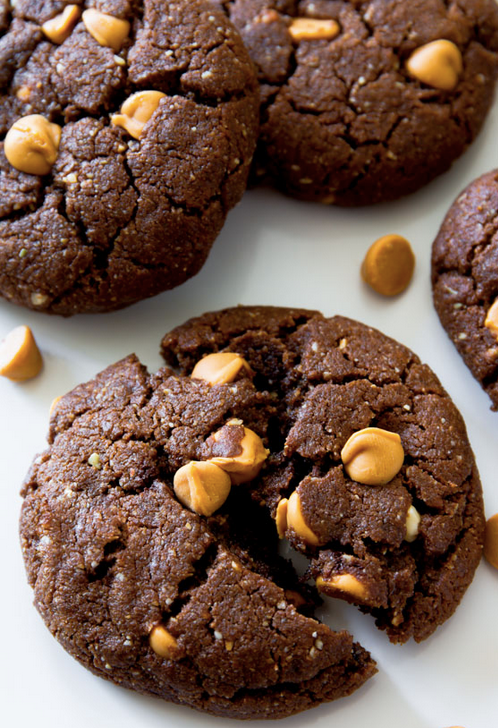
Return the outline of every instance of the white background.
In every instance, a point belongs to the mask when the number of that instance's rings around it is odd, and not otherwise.
[[[240,303],[316,308],[327,315],[344,314],[374,326],[409,346],[434,369],[464,415],[482,478],[487,516],[498,512],[497,454],[498,413],[491,413],[487,397],[472,378],[441,327],[432,305],[430,283],[430,247],[445,213],[457,194],[474,178],[498,165],[498,107],[496,103],[480,137],[448,173],[411,197],[394,203],[354,211],[294,201],[266,188],[248,193],[230,216],[201,274],[180,288],[116,313],[65,319],[33,313],[0,301],[0,340],[17,324],[31,325],[44,356],[45,368],[37,379],[21,384],[0,380],[0,481],[2,496],[0,535],[2,560],[0,689],[2,724],[11,728],[70,726],[74,728],[174,728],[237,726],[239,722],[219,719],[128,692],[91,675],[64,652],[47,631],[32,604],[32,591],[26,584],[18,540],[19,489],[33,456],[44,448],[51,399],[94,376],[100,369],[134,351],[152,371],[162,365],[158,350],[163,333],[194,315]],[[425,643],[394,646],[373,626],[373,621],[346,604],[331,602],[319,614],[332,627],[347,627],[378,661],[379,674],[353,696],[286,720],[284,725],[344,728],[442,728],[493,728],[498,712],[498,572],[483,561],[456,614]],[[396,232],[410,239],[417,256],[416,274],[409,289],[395,300],[379,298],[360,281],[359,269],[366,250],[376,237]]]

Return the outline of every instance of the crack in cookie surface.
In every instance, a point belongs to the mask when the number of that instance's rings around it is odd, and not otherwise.
[[[300,0],[211,0],[215,4],[223,6],[240,31],[257,68],[262,90],[261,133],[253,169],[254,180],[267,177],[284,191],[300,198],[345,205],[367,204],[406,195],[446,170],[476,136],[490,106],[498,64],[498,12],[493,1],[454,0],[448,3],[437,0],[426,0],[414,4],[397,0]],[[431,87],[410,76],[405,67],[409,56],[418,48],[439,39],[450,40],[462,55],[464,70],[455,89],[447,93]],[[289,30],[296,19],[337,21],[340,31],[334,38],[293,39]]]
[[[266,390],[278,413],[272,420],[269,459],[251,493],[253,498],[276,517],[280,535],[285,534],[293,547],[310,557],[310,573],[325,593],[352,601],[371,613],[393,642],[424,639],[453,613],[472,577],[481,555],[483,520],[480,481],[462,418],[432,371],[406,348],[373,329],[341,317],[326,319],[316,313],[282,309],[241,307],[203,316],[179,327],[163,339],[163,356],[187,375],[194,361],[210,351],[231,350],[241,354],[255,373],[254,383]],[[399,435],[404,452],[403,466],[388,484],[366,485],[350,479],[340,458],[347,440],[355,433],[371,427]],[[293,501],[294,516],[284,515],[286,500]],[[439,597],[443,584],[446,598]]]
[[[3,192],[0,214],[0,261],[7,274],[0,278],[0,293],[9,300],[39,310],[67,315],[81,311],[112,310],[182,283],[201,268],[229,210],[242,196],[256,139],[258,92],[251,63],[238,34],[219,11],[202,3],[102,1],[94,7],[112,18],[130,20],[130,32],[119,51],[102,44],[91,35],[81,17],[62,44],[51,43],[42,30],[43,23],[61,13],[67,3],[18,2],[12,10],[5,8],[0,24],[0,188]],[[38,176],[22,172],[13,167],[4,155],[5,136],[15,121],[38,113],[63,129],[57,158],[49,174]],[[150,89],[166,94],[137,140],[112,122],[112,116],[134,92]],[[51,218],[63,214],[69,230],[62,236]],[[80,2],[75,5],[84,12],[88,3]]]
[[[35,604],[51,631],[68,651],[92,671],[123,686],[221,715],[242,718],[278,718],[351,693],[376,671],[372,659],[345,631],[335,632],[307,616],[319,599],[313,590],[300,585],[292,567],[277,555],[277,536],[271,519],[250,497],[250,485],[235,485],[223,507],[206,519],[185,508],[177,499],[172,485],[175,472],[191,460],[211,459],[209,435],[235,418],[244,418],[266,440],[267,416],[275,409],[266,393],[258,391],[248,378],[212,387],[202,381],[176,375],[168,368],[150,376],[133,355],[58,400],[52,413],[48,450],[36,459],[25,482],[21,535],[29,582],[34,587]],[[169,652],[149,636],[158,629]]]

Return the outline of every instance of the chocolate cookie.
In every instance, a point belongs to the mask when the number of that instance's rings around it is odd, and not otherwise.
[[[498,409],[498,291],[498,170],[482,176],[467,187],[450,209],[433,244],[432,259],[432,279],[434,303],[442,324],[472,373],[492,400],[492,409]]]
[[[238,416],[262,435],[270,453],[258,478],[248,487],[254,500],[273,515],[279,533],[310,558],[309,574],[323,593],[353,602],[372,615],[393,642],[425,639],[453,613],[473,576],[481,555],[484,520],[480,481],[462,418],[432,371],[409,350],[374,329],[341,317],[327,319],[315,312],[243,307],[201,316],[174,330],[163,339],[164,359],[187,376],[201,357],[219,350],[237,352],[247,362],[253,375],[241,368],[239,382],[221,387],[236,390],[249,381],[274,408],[263,407],[265,430],[247,407],[242,413],[229,409],[225,417]]]
[[[277,409],[270,393],[254,385],[248,376],[228,385],[210,386],[204,382],[174,375],[168,368],[150,376],[133,355],[62,398],[52,412],[49,449],[35,461],[25,484],[21,526],[22,545],[30,584],[34,587],[35,603],[47,625],[65,649],[96,674],[128,688],[224,716],[243,718],[279,718],[351,693],[376,671],[373,660],[345,631],[335,632],[306,615],[314,601],[300,585],[290,565],[277,556],[277,533],[268,513],[252,502],[247,484],[230,487],[231,479],[240,482],[241,472],[231,475],[209,460],[217,448],[217,456],[229,454],[229,447],[211,442],[218,431],[237,444],[242,430],[239,417],[256,430],[251,433],[265,459],[267,454],[256,431],[270,444]],[[178,475],[192,460],[227,479],[228,491],[214,513],[204,516],[184,506],[179,497]]]
[[[477,135],[491,103],[498,59],[498,9],[494,0],[419,0],[415,3],[404,0],[211,0],[223,6],[240,31],[258,70],[262,90],[261,135],[254,167],[256,176],[267,176],[285,192],[300,198],[344,205],[361,205],[392,199],[411,193],[447,169]]]
[[[178,285],[200,270],[229,210],[242,195],[256,141],[259,91],[252,64],[238,34],[221,11],[200,2],[100,0],[69,5],[62,0],[19,0],[15,3],[0,1],[0,291],[5,299],[38,310],[65,315],[116,309]]]

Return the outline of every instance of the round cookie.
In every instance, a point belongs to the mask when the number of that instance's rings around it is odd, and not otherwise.
[[[482,176],[470,184],[459,196],[450,209],[433,244],[432,257],[432,278],[434,305],[443,326],[470,370],[492,400],[492,409],[498,409],[498,315],[496,303],[498,292],[498,171],[493,171]]]
[[[419,0],[415,2],[396,0],[212,0],[224,7],[239,30],[257,68],[262,92],[261,133],[254,165],[255,178],[267,176],[286,193],[300,198],[342,205],[363,205],[396,198],[411,193],[447,169],[477,135],[491,103],[497,69],[498,35],[498,9],[494,0]],[[426,45],[425,57],[413,60],[412,54]]]
[[[346,631],[334,632],[307,615],[315,600],[299,582],[290,565],[277,556],[277,534],[269,515],[252,501],[247,485],[234,485],[226,504],[210,517],[203,517],[181,505],[173,489],[176,472],[191,460],[209,460],[209,437],[225,425],[237,435],[241,427],[225,422],[241,416],[269,443],[273,401],[246,377],[235,383],[211,387],[202,381],[176,375],[166,368],[151,376],[132,355],[60,399],[52,409],[49,449],[35,460],[26,482],[20,529],[25,562],[37,609],[63,647],[94,673],[125,687],[222,716],[241,718],[280,718],[354,692],[375,672],[375,663]]]
[[[0,295],[10,301],[37,310],[65,315],[116,309],[180,284],[200,270],[230,208],[239,200],[244,190],[257,135],[259,92],[252,65],[238,33],[220,10],[199,2],[99,0],[68,5],[62,0],[41,3],[36,0],[0,1]]]
[[[260,474],[250,487],[252,497],[275,517],[279,533],[310,558],[309,574],[324,593],[351,601],[373,615],[393,643],[425,639],[453,613],[470,582],[481,557],[484,520],[480,480],[462,418],[433,372],[405,347],[373,329],[342,317],[327,319],[313,311],[240,307],[199,317],[172,331],[163,340],[162,349],[165,360],[186,375],[205,354],[222,350],[237,352],[247,361],[253,373],[253,385],[273,403],[276,413],[266,415],[266,443],[271,452]],[[373,485],[358,481],[358,468],[349,476],[345,447],[352,436],[372,436],[371,427],[384,439],[400,441],[403,453],[393,472]],[[367,453],[370,468],[379,476],[390,457],[375,454],[374,442],[359,447]],[[247,412],[240,416],[249,427],[253,417]],[[248,380],[242,369],[240,382]]]

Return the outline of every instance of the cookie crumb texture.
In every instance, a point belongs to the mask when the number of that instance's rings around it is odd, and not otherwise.
[[[41,26],[62,14],[66,3],[58,0],[42,3],[31,0],[18,0],[15,4],[0,0],[0,241],[0,295],[10,301],[33,309],[65,315],[116,309],[180,284],[200,270],[229,210],[242,196],[256,139],[258,108],[258,89],[252,65],[239,36],[222,11],[199,2],[100,0],[95,3],[75,3],[81,11],[92,5],[111,19],[128,20],[131,26],[117,53],[114,37],[95,39],[81,16],[53,43]],[[57,157],[48,174],[34,175],[19,171],[5,158],[3,140],[16,120],[38,113],[62,128]],[[166,94],[137,139],[110,120],[132,94],[144,90]]]
[[[396,198],[411,193],[445,171],[477,135],[492,101],[498,56],[498,9],[494,0],[369,0],[211,0],[224,7],[239,30],[257,68],[262,91],[261,134],[253,170],[255,180],[267,177],[284,191],[296,197],[342,205],[363,205]],[[463,69],[454,88],[446,91],[430,86],[410,74],[407,63],[416,49],[438,40],[451,41],[462,56]],[[308,37],[294,37],[296,18],[336,21],[340,32],[319,38],[319,22],[315,22],[317,33]],[[435,68],[434,77],[447,73]],[[447,63],[444,57],[434,62]]]
[[[270,516],[250,499],[250,485],[233,486],[227,502],[211,518],[202,517],[185,508],[173,494],[174,473],[189,461],[210,459],[209,436],[232,418],[245,419],[268,441],[275,409],[267,392],[261,391],[246,377],[232,383],[217,385],[174,375],[168,368],[150,376],[133,355],[56,401],[51,417],[50,448],[35,460],[25,484],[21,528],[22,546],[30,583],[34,587],[35,603],[47,625],[65,649],[95,673],[125,687],[219,715],[240,718],[280,718],[351,693],[375,673],[375,663],[346,631],[334,632],[308,616],[318,597],[300,584],[291,566],[277,556],[278,535]]]
[[[450,209],[433,244],[432,257],[432,280],[434,304],[443,326],[473,375],[490,397],[493,411],[498,409],[498,338],[495,330],[489,326],[488,315],[498,297],[498,169],[482,176],[470,184],[459,196]]]
[[[51,412],[49,448],[35,460],[24,484],[20,531],[25,562],[37,609],[63,647],[92,671],[126,687],[222,715],[241,718],[280,718],[351,693],[376,671],[374,662],[346,631],[332,631],[311,617],[319,595],[299,580],[290,564],[278,556],[277,507],[281,503],[279,525],[293,546],[309,558],[309,575],[325,593],[351,600],[375,616],[392,641],[423,640],[453,613],[472,577],[482,552],[484,521],[480,483],[462,419],[432,372],[412,352],[369,327],[341,317],[326,319],[315,311],[243,307],[205,315],[175,329],[163,339],[162,350],[169,366],[151,375],[132,355],[56,401]],[[226,500],[213,515],[202,517],[182,505],[174,493],[174,476],[185,464],[237,455],[245,426],[258,435],[270,453],[253,481],[233,484]],[[401,470],[385,485],[363,485],[348,478],[340,454],[351,435],[370,426],[398,434],[405,454]],[[233,381],[216,384],[189,376],[202,356],[222,350],[238,353],[248,364]]]
[[[277,518],[278,504],[288,497],[299,506],[299,518],[292,528],[281,516],[278,520],[292,546],[310,558],[309,574],[326,594],[353,602],[372,615],[393,642],[422,641],[453,613],[473,576],[482,553],[484,519],[480,481],[463,420],[433,372],[408,349],[370,327],[341,317],[326,319],[316,312],[243,307],[203,316],[175,329],[163,339],[163,353],[167,362],[187,375],[201,356],[224,348],[241,354],[255,373],[253,384],[275,406],[274,416],[267,410],[269,458],[250,490],[254,500]],[[353,434],[371,426],[400,435],[405,460],[398,474],[385,485],[363,485],[349,478],[340,453]],[[250,419],[244,414],[244,423],[251,428]]]

